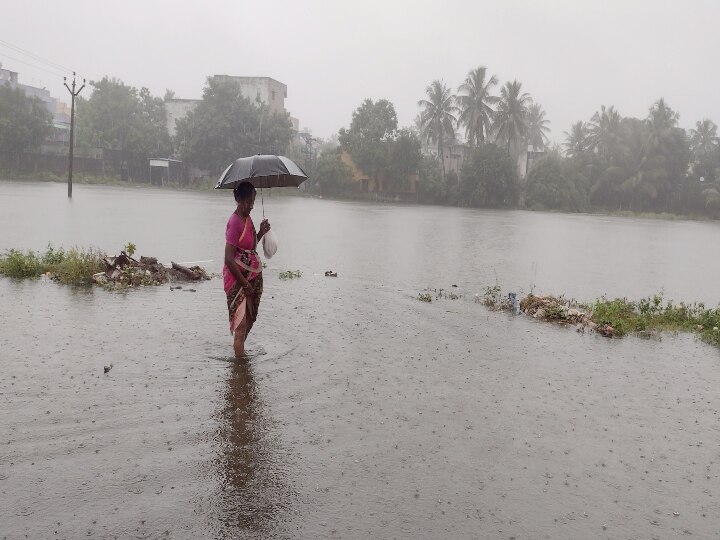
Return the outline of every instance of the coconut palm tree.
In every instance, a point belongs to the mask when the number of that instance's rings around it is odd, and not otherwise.
[[[445,177],[445,172],[443,156],[444,142],[454,140],[455,132],[454,127],[458,121],[455,114],[459,111],[455,104],[456,100],[455,96],[451,94],[450,89],[440,80],[434,80],[426,89],[427,99],[419,100],[418,105],[422,108],[419,121],[424,138],[429,142],[437,143],[438,155],[442,168],[443,181]]]
[[[546,113],[538,103],[532,103],[528,106],[526,121],[526,140],[528,144],[541,149],[546,149],[549,140],[547,134],[551,129],[546,125],[550,123],[545,117]]]
[[[621,136],[621,122],[622,118],[613,106],[606,108],[603,104],[600,110],[593,115],[589,124],[589,134],[590,148],[596,149],[599,154],[605,163],[609,163],[614,151],[617,149],[619,140]]]
[[[458,88],[458,92],[464,92],[458,98],[460,112],[459,123],[465,125],[467,142],[472,146],[478,146],[484,142],[489,133],[491,121],[494,112],[492,105],[498,101],[498,97],[491,95],[491,88],[498,84],[498,78],[494,75],[487,79],[487,70],[485,66],[481,66],[469,72],[463,84]]]
[[[582,121],[577,121],[571,125],[570,132],[564,132],[566,139],[565,143],[563,145],[567,156],[572,157],[580,155],[590,149],[591,145],[588,124]]]
[[[526,132],[526,118],[528,106],[531,99],[529,93],[522,93],[522,84],[516,80],[512,82],[508,82],[502,87],[494,120],[494,125],[496,132],[496,141],[501,140],[506,143],[506,151],[509,156],[511,145],[515,147],[520,143]]]
[[[720,140],[717,135],[717,125],[712,121],[708,119],[704,119],[696,122],[696,128],[690,130],[690,147],[696,160],[701,157],[710,154],[718,149],[720,145]]]
[[[649,129],[648,140],[648,150],[656,150],[661,153],[665,153],[667,149],[667,144],[671,136],[672,130],[677,124],[679,118],[679,114],[671,109],[666,103],[662,97],[650,108],[646,123]]]

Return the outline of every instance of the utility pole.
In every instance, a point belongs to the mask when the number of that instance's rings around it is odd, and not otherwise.
[[[85,86],[85,79],[83,79],[83,84],[76,92],[76,87],[75,72],[73,72],[72,89],[68,86],[66,77],[64,77],[64,84],[70,93],[71,95],[71,122],[69,139],[69,160],[68,183],[68,198],[72,198],[72,180],[73,164],[74,142],[74,119],[75,99]]]

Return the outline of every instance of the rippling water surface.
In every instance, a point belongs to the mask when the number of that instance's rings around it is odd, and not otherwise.
[[[688,336],[664,336],[661,341],[609,340],[490,311],[472,301],[473,294],[496,282],[506,290],[534,290],[591,299],[603,294],[635,298],[662,290],[676,300],[719,302],[720,226],[710,223],[347,203],[272,196],[264,202],[281,247],[265,271],[265,289],[258,321],[249,340],[250,362],[232,362],[221,281],[217,279],[177,292],[164,286],[119,293],[59,286],[51,282],[0,280],[0,538],[557,538],[714,537],[720,534],[719,448],[720,353]],[[228,193],[177,193],[149,189],[76,186],[70,203],[61,184],[0,183],[0,248],[90,245],[112,252],[133,241],[139,253],[182,262],[203,260],[211,271],[220,270],[225,222],[233,207]],[[419,290],[456,285],[464,295],[459,301],[417,302]],[[279,281],[279,270],[302,270],[300,280]],[[337,279],[322,275],[329,268],[338,272]],[[259,198],[253,216],[262,216]]]

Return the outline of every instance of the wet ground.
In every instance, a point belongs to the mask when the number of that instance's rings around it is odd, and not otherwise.
[[[487,275],[500,274],[503,286],[520,286],[554,262],[538,258],[535,267],[511,264],[514,253],[486,247],[502,241],[486,236],[517,227],[516,221],[541,220],[527,234],[536,239],[543,214],[471,212],[445,209],[378,207],[290,198],[266,204],[281,244],[267,271],[259,321],[249,339],[250,361],[232,362],[221,280],[173,292],[167,286],[114,294],[100,289],[74,289],[40,281],[0,280],[0,538],[711,538],[720,536],[720,353],[688,336],[664,336],[661,341],[612,340],[490,311],[471,300]],[[26,242],[40,248],[49,240],[68,246],[68,229],[82,237],[77,244],[93,243],[111,251],[115,244],[135,241],[140,253],[181,260],[217,259],[218,243],[208,232],[224,226],[227,201],[221,196],[148,192],[132,207],[138,191],[98,188],[78,192],[70,210],[63,200],[37,194],[34,206],[44,210],[42,220],[25,218]],[[120,233],[104,220],[95,227],[67,225],[81,221],[80,213],[102,212],[106,200],[132,211]],[[589,298],[602,294],[589,249],[563,264],[575,264],[588,278],[565,281]],[[716,233],[715,224],[661,223],[658,246],[673,225],[681,254],[698,235]],[[702,291],[707,285],[646,278],[673,275],[671,266],[636,278],[645,287]],[[459,300],[417,301],[417,294],[424,287],[459,285],[465,296]],[[568,228],[581,236],[597,224],[594,216],[547,216],[551,227],[570,219]],[[426,240],[431,233],[450,240],[437,243],[438,252],[457,252],[457,258],[427,261]],[[7,232],[0,248],[20,245],[22,222],[0,223]],[[485,255],[452,247],[473,230]],[[630,230],[653,236],[641,220],[620,220]],[[302,269],[300,280],[279,281],[278,270]],[[25,187],[0,187],[1,206]],[[53,212],[66,213],[54,226],[39,224]],[[85,241],[106,229],[113,242]],[[537,246],[535,253],[556,253],[566,247]],[[634,260],[615,274],[633,275]],[[148,228],[153,215],[163,215],[155,230]],[[511,242],[525,242],[519,233],[505,235]],[[324,278],[324,270],[338,270],[339,278]],[[546,286],[556,292],[564,283],[559,280]],[[197,218],[186,220],[198,200]],[[637,247],[637,259],[652,258]]]

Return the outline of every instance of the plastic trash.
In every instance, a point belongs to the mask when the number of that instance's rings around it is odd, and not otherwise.
[[[511,306],[512,312],[515,315],[519,315],[520,311],[519,302],[517,298],[517,294],[515,293],[509,293],[508,296],[509,302]]]

